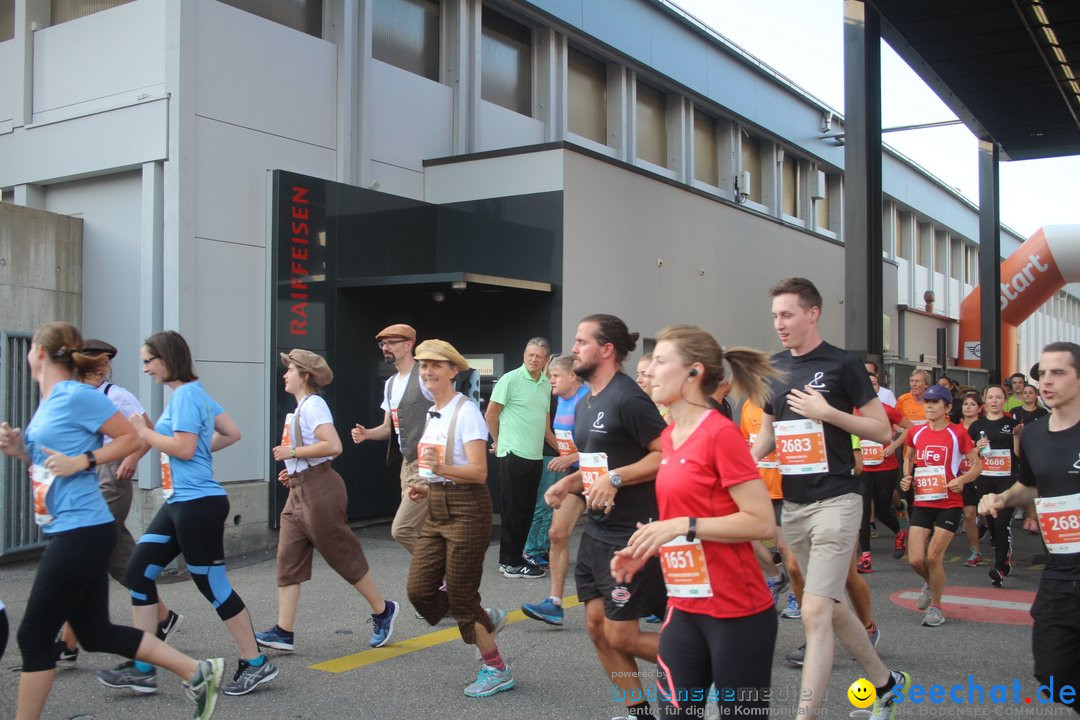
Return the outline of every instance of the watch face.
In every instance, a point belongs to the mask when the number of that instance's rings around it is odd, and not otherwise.
[[[622,479],[620,475],[616,473],[609,473],[609,479],[612,486],[617,488],[621,486],[622,482]]]

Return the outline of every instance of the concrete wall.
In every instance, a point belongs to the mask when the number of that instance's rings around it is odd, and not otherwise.
[[[80,297],[82,292],[83,222],[79,219],[0,202],[0,330],[31,332],[46,321],[63,320],[78,325],[82,322]]]

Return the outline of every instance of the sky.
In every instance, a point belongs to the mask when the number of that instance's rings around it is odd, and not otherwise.
[[[843,0],[672,0],[676,4],[831,107],[843,113]],[[1000,163],[1001,221],[1026,238],[1043,225],[1080,223],[1080,155],[1043,160],[1013,161]],[[978,200],[977,140],[964,125],[885,134],[885,142],[911,159],[977,204]],[[882,128],[955,119],[954,115],[890,47],[882,45]]]

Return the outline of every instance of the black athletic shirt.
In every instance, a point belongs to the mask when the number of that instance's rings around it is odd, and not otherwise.
[[[580,452],[590,453],[603,452],[607,454],[608,470],[636,463],[648,454],[646,447],[660,436],[666,426],[655,404],[630,377],[621,372],[616,374],[605,388],[595,396],[588,394],[577,403],[575,414],[574,441]],[[614,508],[607,515],[602,511],[590,511],[585,533],[598,541],[624,546],[637,527],[638,522],[646,523],[659,518],[654,480],[617,489]]]
[[[1029,411],[1025,410],[1022,406],[1015,408],[1012,412],[1012,416],[1016,423],[1029,423],[1039,418],[1049,414],[1045,408],[1037,405],[1035,410]]]
[[[972,440],[977,443],[980,439],[980,432],[985,432],[990,443],[990,448],[996,450],[1013,450],[1013,429],[1016,423],[1010,415],[1006,414],[998,420],[992,420],[982,417],[973,422],[968,428],[968,432]],[[1004,476],[989,476],[981,475],[979,479],[993,481],[1007,480]],[[1017,460],[1016,454],[1011,453],[1011,466],[1013,470],[1013,476],[1016,476]]]
[[[1026,425],[1021,435],[1021,450],[1019,464],[1019,481],[1028,487],[1036,487],[1039,497],[1056,497],[1080,493],[1080,423],[1062,431],[1049,431],[1049,417],[1042,417]],[[1080,580],[1080,553],[1066,555],[1050,553],[1050,560],[1042,575],[1047,578],[1073,581]]]
[[[853,354],[824,342],[806,355],[794,356],[787,350],[772,356],[773,366],[783,374],[771,383],[772,399],[764,405],[764,411],[776,421],[803,419],[786,402],[789,391],[810,385],[820,391],[832,407],[847,413],[877,398],[862,361]],[[784,475],[781,481],[784,500],[800,503],[814,502],[851,493],[862,493],[861,482],[854,474],[854,462],[851,436],[849,432],[831,424],[823,423],[828,473],[801,475]]]

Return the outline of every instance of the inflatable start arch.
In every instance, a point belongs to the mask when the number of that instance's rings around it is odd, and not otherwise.
[[[1080,225],[1044,226],[1037,231],[1001,265],[1000,303],[1001,311],[1002,371],[1006,373],[1018,370],[1018,326],[1036,311],[1067,283],[1080,282]],[[965,367],[980,367],[980,347],[980,288],[976,287],[961,303],[959,332],[960,350],[959,365]]]

